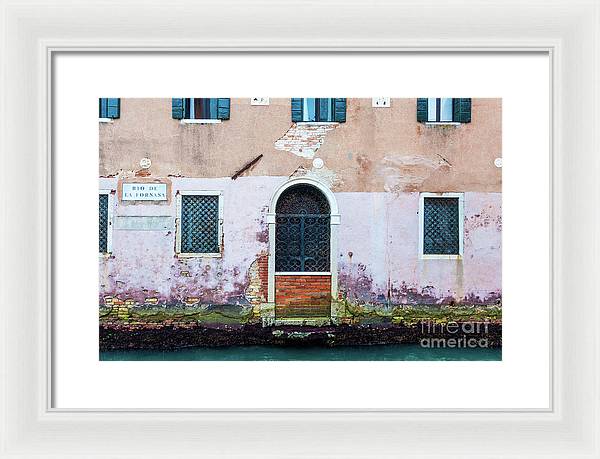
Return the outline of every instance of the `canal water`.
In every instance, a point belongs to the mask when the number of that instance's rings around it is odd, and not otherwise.
[[[503,359],[501,349],[477,348],[426,348],[419,345],[396,344],[392,345],[316,347],[242,346],[222,347],[205,347],[187,348],[169,351],[132,350],[100,352],[100,361],[499,361]]]

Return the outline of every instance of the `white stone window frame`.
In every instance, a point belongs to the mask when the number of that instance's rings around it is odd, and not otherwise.
[[[435,193],[427,192],[421,192],[419,199],[419,258],[425,260],[455,260],[463,258],[464,248],[464,193],[458,192]],[[458,198],[459,240],[459,254],[424,254],[424,204],[425,198]]]
[[[223,254],[223,193],[221,190],[179,190],[176,194],[176,219],[175,223],[176,227],[176,256],[180,258],[221,258]],[[181,237],[182,239],[181,228],[182,195],[218,196],[218,234],[219,252],[211,253],[195,253],[181,252]]]
[[[106,252],[99,252],[99,257],[103,259],[107,258],[112,255],[112,236],[113,230],[114,208],[114,204],[115,190],[107,189],[99,189],[99,195],[108,195],[107,210],[107,239]]]
[[[182,124],[221,124],[223,120],[219,119],[181,119],[180,122]]]
[[[275,304],[275,279],[276,275],[293,275],[302,276],[313,275],[317,276],[322,275],[329,275],[331,278],[331,293],[332,301],[336,301],[338,297],[338,229],[341,222],[341,217],[336,199],[333,193],[326,185],[315,179],[304,177],[299,177],[288,180],[277,189],[272,197],[267,218],[269,237],[268,282],[267,303]],[[305,184],[313,186],[323,193],[329,204],[330,210],[330,271],[326,272],[275,272],[275,266],[276,236],[275,232],[276,216],[276,209],[277,201],[285,190],[299,184]]]

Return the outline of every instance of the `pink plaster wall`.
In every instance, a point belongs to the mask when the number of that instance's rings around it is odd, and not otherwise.
[[[197,297],[202,304],[247,304],[244,294],[249,282],[248,268],[262,254],[268,251],[266,215],[273,191],[287,178],[277,177],[241,178],[235,181],[229,178],[215,179],[199,179],[173,178],[171,205],[142,204],[130,205],[117,204],[114,208],[114,216],[148,216],[153,215],[170,216],[175,222],[176,214],[175,193],[179,190],[223,190],[223,253],[221,258],[178,258],[175,253],[175,231],[149,231],[113,230],[112,257],[100,260],[100,298],[102,303],[105,296],[118,296],[121,300],[132,299],[141,304],[148,298],[158,298],[159,303],[183,303],[186,299]],[[101,179],[100,187],[105,189],[116,188],[117,179]]]
[[[464,253],[462,259],[421,259],[419,252],[419,193],[338,193],[336,196],[342,217],[342,223],[339,228],[339,255],[340,289],[353,301],[387,304],[421,304],[461,302],[474,303],[492,303],[501,296],[501,194],[466,192],[464,196]]]
[[[335,194],[341,214],[341,224],[338,229],[339,283],[341,291],[352,301],[386,304],[448,303],[453,302],[492,303],[501,296],[501,193],[470,192],[464,193],[464,256],[459,260],[422,260],[418,254],[419,231],[419,193],[359,192],[341,192]],[[125,205],[114,201],[113,216],[170,216],[174,222],[176,215],[175,193],[179,190],[222,190],[224,203],[223,258],[178,258],[175,253],[175,229],[156,231],[112,230],[112,254],[108,259],[100,257],[100,303],[107,295],[142,304],[149,298],[156,298],[160,304],[177,304],[196,297],[201,304],[249,304],[244,294],[249,284],[249,270],[252,263],[269,249],[266,215],[271,198],[277,188],[289,178],[284,176],[264,176],[260,177],[242,177],[234,181],[229,178],[172,178],[172,199],[170,204],[147,204]],[[100,189],[117,189],[117,178],[100,178]]]

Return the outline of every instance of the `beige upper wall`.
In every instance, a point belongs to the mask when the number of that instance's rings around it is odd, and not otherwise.
[[[314,155],[324,160],[325,168],[314,171],[331,182],[334,191],[427,191],[433,192],[456,191],[501,191],[501,170],[494,165],[494,159],[501,156],[501,99],[472,99],[472,122],[455,126],[432,126],[416,122],[416,99],[392,99],[391,108],[371,108],[371,99],[347,99],[347,121],[324,134],[322,145]],[[129,175],[139,168],[139,160],[145,156],[152,160],[152,176],[219,177],[231,176],[245,164],[261,154],[263,158],[243,175],[263,176],[267,175],[284,176],[293,174],[300,166],[311,171],[313,159],[301,157],[291,152],[277,149],[274,144],[292,128],[290,99],[270,99],[270,106],[251,106],[249,98],[231,99],[231,118],[219,124],[184,124],[171,117],[171,99],[121,99],[120,118],[111,123],[100,123],[100,176]]]

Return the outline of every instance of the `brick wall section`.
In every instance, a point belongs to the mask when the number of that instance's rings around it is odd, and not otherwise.
[[[268,293],[268,255],[261,255],[252,263],[248,271],[248,285],[245,291],[245,298],[253,305],[258,305],[267,301]]]
[[[329,317],[331,305],[331,276],[327,275],[280,275],[275,277],[275,300],[276,304],[275,311],[276,318],[284,318],[301,317],[305,318],[314,317]]]
[[[324,141],[326,133],[336,128],[339,123],[315,123],[311,124],[307,123],[298,124],[294,123],[286,133],[281,138],[276,141],[274,145],[276,149],[290,152],[301,157],[312,158],[317,150],[320,148]]]
[[[260,284],[260,288],[259,292],[264,301],[266,301],[268,296],[268,255],[263,255],[258,258],[258,273]]]

